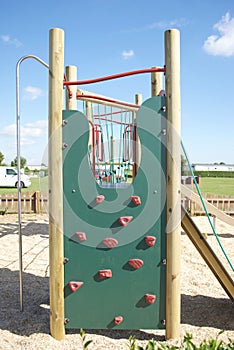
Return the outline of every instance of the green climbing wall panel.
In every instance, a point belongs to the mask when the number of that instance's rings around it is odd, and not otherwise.
[[[132,184],[107,188],[100,187],[96,182],[89,164],[88,153],[89,125],[87,119],[81,112],[73,111],[63,111],[63,160],[64,206],[63,216],[64,226],[64,256],[68,261],[64,264],[65,284],[64,288],[65,308],[65,318],[69,320],[65,328],[122,329],[140,329],[165,328],[165,294],[166,268],[165,264],[166,250],[166,190],[165,175],[166,163],[165,130],[166,126],[164,109],[165,103],[165,97],[154,97],[144,102],[137,114],[137,126],[141,144],[141,163],[137,174]],[[108,248],[102,241],[106,238],[113,238],[116,245],[112,248]],[[124,227],[119,221],[119,217],[132,217],[131,221]],[[155,245],[149,247],[146,236],[152,236],[156,238]],[[142,261],[143,265],[138,268],[131,266],[132,259],[140,259],[135,263]],[[111,270],[112,277],[102,278],[102,270]],[[141,204],[137,206],[130,197],[139,196]],[[83,282],[73,285],[69,282]],[[151,296],[156,296],[154,303]],[[98,198],[104,199],[98,203]]]

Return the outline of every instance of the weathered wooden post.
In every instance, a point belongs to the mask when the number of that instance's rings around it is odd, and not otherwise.
[[[50,249],[49,253],[50,275],[50,327],[52,336],[59,341],[65,336],[64,321],[64,296],[63,292],[64,284],[63,255],[63,192],[62,169],[62,120],[63,98],[64,59],[64,31],[58,28],[52,28],[50,32],[49,42],[50,46],[49,59],[49,243]]]
[[[180,268],[181,258],[180,254],[181,244],[180,242],[181,230],[180,222],[181,218],[181,196],[180,191],[181,183],[181,168],[180,124],[180,36],[178,29],[170,29],[165,32],[165,56],[166,72],[165,77],[167,121],[167,211],[167,275],[166,298],[166,339],[175,338],[180,337]]]

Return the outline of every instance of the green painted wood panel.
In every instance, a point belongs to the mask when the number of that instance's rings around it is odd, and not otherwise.
[[[73,111],[64,111],[63,116],[64,121],[63,132],[63,170],[64,192],[64,256],[70,260],[64,265],[65,281],[64,291],[65,305],[65,318],[70,319],[65,328],[122,329],[139,329],[166,328],[161,320],[165,320],[165,295],[166,267],[162,262],[166,255],[166,185],[165,172],[166,166],[165,127],[165,113],[162,107],[165,106],[165,97],[154,97],[144,102],[137,115],[138,132],[141,142],[141,148],[142,156],[139,170],[132,184],[126,187],[102,188],[95,182],[88,160],[88,148],[89,126],[86,118],[81,112]],[[115,238],[118,242],[117,246],[112,249],[103,248],[102,240],[107,237]],[[143,260],[144,264],[138,269],[134,269],[128,264],[128,260],[136,258]],[[113,278],[100,279],[98,271],[104,269],[111,269]],[[72,292],[68,285],[69,281],[80,281],[84,283],[77,291]],[[122,216],[133,216],[132,220],[125,228],[119,224],[118,219]],[[156,236],[156,244],[152,247],[147,246],[144,239],[146,235]],[[147,304],[144,297],[146,293],[156,295],[156,301],[151,305]],[[141,197],[141,205],[135,206],[130,199],[133,194]],[[84,232],[87,240],[80,242],[75,232]],[[101,204],[95,204],[96,195],[104,195],[105,199]],[[123,322],[116,326],[113,321],[115,316],[123,316]]]

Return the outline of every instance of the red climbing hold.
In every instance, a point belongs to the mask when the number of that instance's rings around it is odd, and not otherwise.
[[[152,236],[147,236],[146,235],[145,240],[146,245],[151,247],[155,245],[156,241],[156,237]]]
[[[137,269],[141,267],[144,263],[143,260],[139,259],[130,259],[128,262],[128,264],[132,266],[133,268]]]
[[[123,226],[127,226],[129,223],[133,218],[133,216],[124,216],[126,217],[121,217],[118,219],[119,223]]]
[[[123,322],[123,317],[121,316],[116,316],[114,319],[114,324],[117,325],[118,325]]]
[[[86,241],[87,237],[86,239],[86,234],[83,232],[76,232],[76,234],[79,239],[79,241]]]
[[[109,269],[105,269],[103,270],[99,270],[99,278],[102,279],[107,278],[111,278],[112,276],[112,271]]]
[[[105,198],[105,196],[103,195],[99,195],[95,197],[97,198],[95,200],[96,204],[99,204],[103,202]]]
[[[156,295],[150,294],[145,294],[145,299],[146,303],[151,305],[152,304],[154,303],[156,299]]]
[[[133,203],[137,206],[141,204],[141,200],[139,196],[131,196],[131,199]]]
[[[71,289],[72,292],[74,292],[80,288],[83,284],[83,282],[71,281],[68,283],[70,289]]]
[[[102,242],[106,247],[110,248],[114,248],[117,244],[118,246],[118,241],[116,239],[112,238],[105,238],[105,240],[104,238]]]

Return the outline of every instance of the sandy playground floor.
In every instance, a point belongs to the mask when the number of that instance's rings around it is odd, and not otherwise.
[[[67,332],[65,339],[59,342],[51,337],[49,331],[49,277],[48,254],[48,222],[47,215],[23,215],[22,231],[23,235],[24,295],[24,313],[19,312],[18,236],[17,215],[10,214],[0,217],[0,349],[31,349],[70,349],[82,349],[79,333]],[[192,333],[195,342],[199,344],[204,338],[215,337],[221,329],[225,330],[220,339],[234,338],[234,306],[218,282],[204,262],[184,232],[182,231],[181,235],[182,243],[181,278],[182,312],[181,339],[169,342],[178,345],[186,332]],[[95,350],[100,349],[128,349],[128,337],[133,334],[139,340],[137,344],[145,345],[149,339],[154,338],[158,341],[164,341],[165,332],[156,330],[142,331],[85,330],[88,338],[94,340],[89,349]],[[234,262],[234,228],[217,220],[217,231],[224,246],[230,257]],[[220,250],[212,234],[207,219],[196,216],[195,221],[201,230],[208,235],[208,241],[219,256],[221,255]],[[230,273],[234,277],[226,261],[222,258],[223,263]]]

